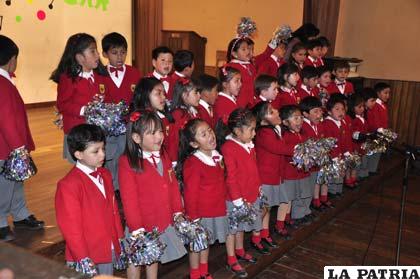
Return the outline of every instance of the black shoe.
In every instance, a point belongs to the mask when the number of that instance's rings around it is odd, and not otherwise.
[[[305,216],[305,217],[311,221],[312,222],[320,220],[318,219],[320,218],[316,215],[312,213],[308,214]]]
[[[257,262],[257,259],[251,255],[246,253],[245,253],[244,257],[240,256],[236,254],[237,259],[240,261],[249,263],[254,264],[258,263]],[[245,257],[248,255],[250,257]]]
[[[44,221],[37,220],[34,215],[30,215],[30,216],[23,220],[19,221],[14,221],[14,226],[17,230],[18,229],[39,230],[44,228]]]
[[[311,218],[309,218],[305,216],[303,217],[299,219],[298,218],[299,223],[306,226],[306,225],[310,225],[312,222],[313,221],[309,219]]]
[[[333,198],[331,199],[336,198],[336,194],[328,193],[328,198]]]
[[[369,176],[375,176],[379,175],[379,172],[375,171],[376,172],[369,172]]]
[[[280,246],[270,237],[266,238],[261,238],[262,243],[266,246],[272,248],[277,248]]]
[[[226,268],[230,271],[234,273],[235,275],[236,276],[240,278],[247,278],[248,275],[244,268],[241,266],[240,266],[238,262],[235,262],[235,263],[231,265],[227,265]],[[238,265],[241,268],[239,269],[235,269]]]
[[[6,242],[11,241],[15,239],[15,237],[12,231],[11,231],[9,226],[5,227],[0,228],[0,242]]]
[[[257,244],[251,241],[251,247],[255,249],[259,254],[264,255],[269,255],[270,253],[269,249],[264,246],[263,246],[261,242]]]
[[[300,226],[301,225],[300,220],[296,219],[292,219],[291,221],[287,222],[286,221],[286,226],[293,229],[298,229]]]

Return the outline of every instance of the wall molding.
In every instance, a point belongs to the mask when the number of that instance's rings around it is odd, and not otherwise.
[[[52,107],[56,105],[56,101],[49,101],[47,102],[43,102],[35,103],[25,104],[25,108],[28,109],[34,109],[39,108]]]

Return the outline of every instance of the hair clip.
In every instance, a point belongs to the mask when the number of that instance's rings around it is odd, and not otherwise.
[[[135,122],[140,118],[141,114],[141,113],[137,111],[132,113],[131,113],[130,117],[129,121],[130,119],[130,122]]]
[[[229,75],[227,74],[226,65],[224,65],[221,69],[223,76],[227,77],[225,76]]]
[[[185,86],[186,84],[187,86],[190,82],[190,80],[186,78],[181,77],[179,80],[180,83]]]

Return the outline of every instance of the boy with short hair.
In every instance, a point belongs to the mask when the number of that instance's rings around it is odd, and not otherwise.
[[[312,66],[316,68],[324,65],[324,63],[322,59],[321,52],[322,45],[319,39],[314,39],[313,40],[309,40],[306,45],[307,52],[308,54],[305,60],[304,65],[305,66]]]
[[[278,82],[276,78],[272,76],[262,74],[264,75],[259,75],[256,79],[254,83],[254,88],[256,93],[256,97],[254,97],[254,106],[260,102],[265,101],[272,103],[272,105],[275,109],[281,105],[278,102],[279,98],[276,98],[279,92],[278,88],[279,88]]]
[[[85,272],[113,275],[113,259],[118,259],[121,251],[119,239],[124,237],[117,202],[115,198],[110,171],[102,167],[105,159],[105,135],[100,127],[89,124],[81,124],[72,128],[67,138],[69,152],[77,164],[58,182],[55,200],[55,204],[57,223],[66,242],[65,258],[69,266],[74,266],[78,264],[89,264],[90,268]]]
[[[134,89],[141,77],[141,73],[135,68],[125,64],[128,45],[126,39],[119,33],[113,32],[104,36],[102,40],[102,53],[105,58],[108,59],[109,63],[106,67],[110,77],[108,80],[107,91],[103,102],[116,104],[123,100],[128,106],[130,105],[134,95]],[[113,179],[113,184],[118,195],[119,188],[118,175],[118,160],[124,151],[125,147],[125,134],[117,136],[108,136],[106,142],[106,160],[105,165],[111,172]]]
[[[318,39],[321,43],[321,59],[326,56],[327,52],[328,52],[329,48],[331,45],[330,41],[324,36],[319,37]]]
[[[170,87],[171,91],[169,92],[167,98],[172,101],[173,89],[177,81],[182,78],[191,79],[195,67],[194,60],[194,55],[191,51],[187,50],[180,50],[175,53],[173,60],[173,66],[175,71],[170,75],[170,83],[171,81]]]
[[[154,71],[146,76],[150,77],[154,77],[161,81],[164,87],[167,96],[168,101],[168,96],[169,92],[172,92],[171,84],[171,80],[170,73],[172,72],[173,64],[173,57],[174,55],[171,49],[165,46],[160,46],[153,49],[152,54],[152,63]]]
[[[309,96],[318,97],[319,93],[318,82],[318,72],[315,67],[311,66],[305,66],[302,70],[300,74],[302,81],[301,85],[297,88],[298,92],[297,94],[298,96],[301,100]]]
[[[204,74],[199,76],[196,82],[197,84],[197,90],[200,94],[200,99],[198,109],[199,118],[203,119],[205,121],[214,129],[216,123],[214,117],[213,111],[213,107],[217,98],[218,94],[218,86],[219,82],[217,78],[206,74]]]
[[[334,64],[333,73],[335,77],[334,81],[330,83],[327,89],[330,94],[335,93],[339,93],[343,94],[347,96],[353,94],[354,92],[354,88],[352,83],[346,80],[349,74],[350,70],[350,66],[348,62],[343,60],[339,60],[341,61],[338,61]]]
[[[16,87],[12,78],[16,69],[19,50],[18,46],[9,38],[0,34],[0,89],[1,95],[0,110],[6,117],[2,117],[0,121],[0,169],[2,168],[10,154],[17,149],[23,148],[28,151],[33,151],[35,147],[29,127],[24,103]],[[3,174],[0,174],[0,242],[10,241],[16,238],[8,225],[8,216],[12,215],[15,229],[19,229],[38,230],[44,228],[44,222],[36,219],[28,210],[24,194],[23,182],[13,181],[6,179]]]

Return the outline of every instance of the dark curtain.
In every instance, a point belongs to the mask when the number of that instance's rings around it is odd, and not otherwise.
[[[340,6],[340,0],[304,0],[304,8],[303,23],[312,23],[316,25],[320,30],[320,35],[328,38],[331,42],[331,46],[327,55],[332,57],[334,54],[335,42],[336,38],[338,22]]]
[[[152,62],[151,53],[153,49],[159,45],[161,41],[162,19],[163,0],[133,0],[133,54],[133,65],[145,74],[152,71]]]

